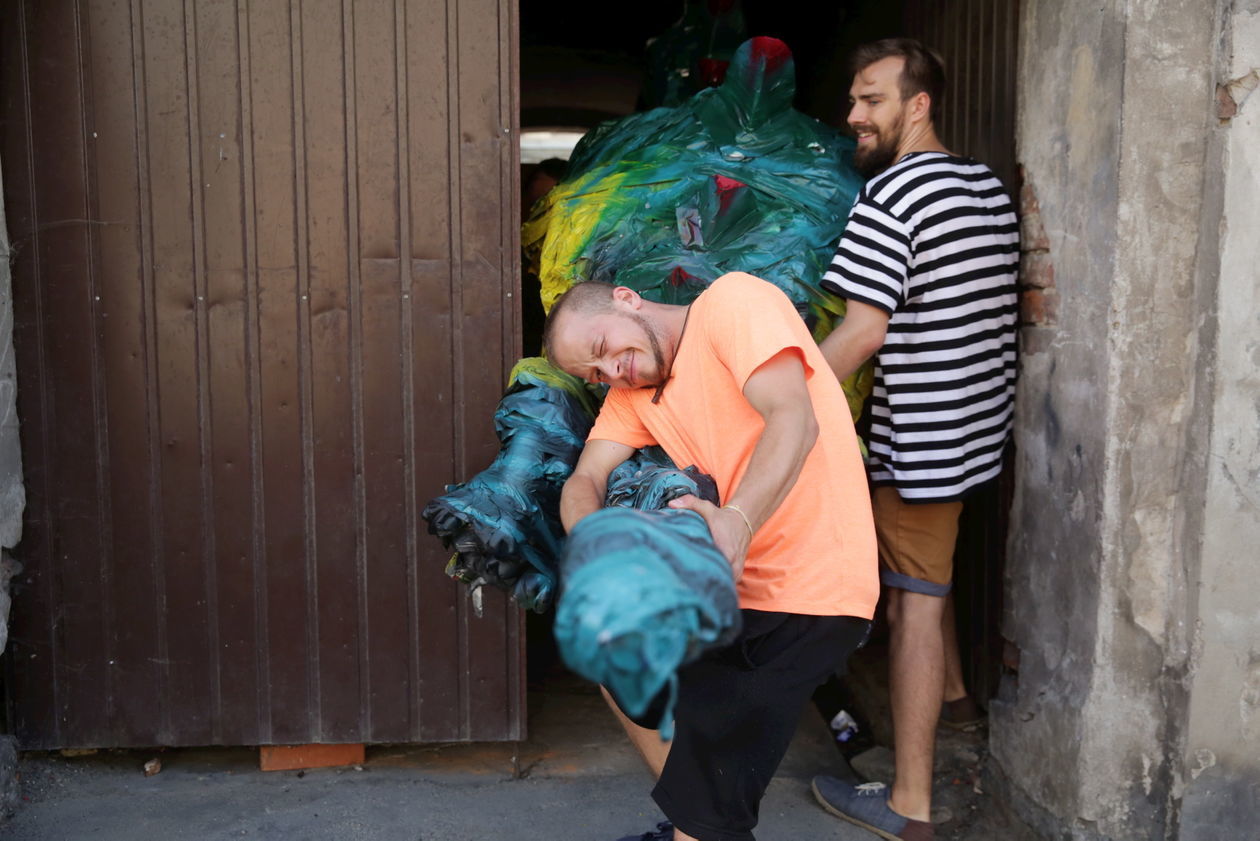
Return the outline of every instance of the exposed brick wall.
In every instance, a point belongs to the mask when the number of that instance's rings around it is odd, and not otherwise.
[[[1020,166],[1021,186],[1019,199],[1021,228],[1020,298],[1021,310],[1021,323],[1026,326],[1047,327],[1057,325],[1058,311],[1058,295],[1054,275],[1054,266],[1050,252],[1050,244],[1043,224],[1034,186],[1027,172]]]

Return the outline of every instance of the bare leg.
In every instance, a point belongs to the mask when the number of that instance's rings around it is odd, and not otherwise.
[[[944,658],[944,682],[943,701],[956,701],[968,694],[963,679],[962,669],[957,637],[954,595],[952,591],[945,598],[945,604],[942,619],[942,634]]]
[[[655,779],[659,779],[672,742],[663,742],[658,731],[640,727],[628,719],[615,703],[606,689],[601,686],[600,690],[605,700],[623,727],[632,743],[644,760]]]
[[[894,811],[906,817],[923,821],[930,821],[932,776],[935,732],[942,702],[945,669],[941,626],[945,603],[943,598],[890,588],[888,616],[891,634],[890,657],[890,684],[895,745],[895,763],[896,773],[889,804]]]

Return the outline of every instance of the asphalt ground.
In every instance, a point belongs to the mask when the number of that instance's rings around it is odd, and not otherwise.
[[[529,697],[530,738],[522,743],[370,747],[362,766],[275,772],[260,772],[256,748],[227,748],[103,751],[83,756],[65,756],[58,752],[23,753],[18,764],[23,797],[17,811],[0,826],[0,838],[28,841],[139,841],[205,841],[242,838],[359,841],[608,841],[652,828],[661,816],[649,796],[651,778],[591,685],[564,680]],[[811,707],[762,805],[758,841],[870,841],[876,837],[829,815],[814,803],[807,786],[814,773],[848,773],[823,719]],[[162,771],[146,777],[143,764],[157,757]]]

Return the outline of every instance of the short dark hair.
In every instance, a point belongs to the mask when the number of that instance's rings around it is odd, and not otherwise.
[[[542,340],[543,353],[549,359],[554,359],[554,326],[560,314],[571,311],[575,314],[592,314],[606,311],[611,307],[615,285],[600,281],[583,281],[572,286],[553,302],[544,326]]]
[[[946,80],[943,60],[938,52],[911,38],[889,38],[857,46],[852,56],[851,65],[854,76],[870,65],[885,58],[898,57],[905,61],[899,80],[900,94],[903,102],[922,92],[928,94],[930,101],[929,117],[935,124],[940,116],[940,110],[944,95]]]

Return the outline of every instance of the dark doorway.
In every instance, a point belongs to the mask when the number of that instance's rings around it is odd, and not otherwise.
[[[796,108],[832,126],[843,126],[848,107],[848,54],[857,43],[907,34],[941,50],[951,77],[941,132],[949,148],[987,162],[1014,193],[1017,189],[1014,155],[1014,89],[1019,4],[995,0],[949,3],[938,0],[851,0],[826,5],[745,0],[741,5],[747,36],[770,35],[785,41],[793,51],[797,72]],[[588,6],[573,0],[563,3],[521,0],[521,128],[569,126],[588,129],[603,120],[623,116],[642,106],[639,89],[646,70],[645,45],[683,15],[684,1],[642,3],[612,27],[595,23]],[[969,688],[982,702],[993,694],[1001,661],[1001,588],[1010,482],[1009,470],[997,486],[971,499],[965,507],[957,553],[955,586],[964,671]],[[530,617],[528,633],[531,676],[537,678],[556,665],[548,617]],[[541,324],[541,306],[528,299],[522,304],[528,318],[523,329],[525,347],[537,346],[533,337]],[[529,164],[522,167],[522,184],[529,184],[536,170]],[[524,293],[528,297],[538,286],[527,277]]]

